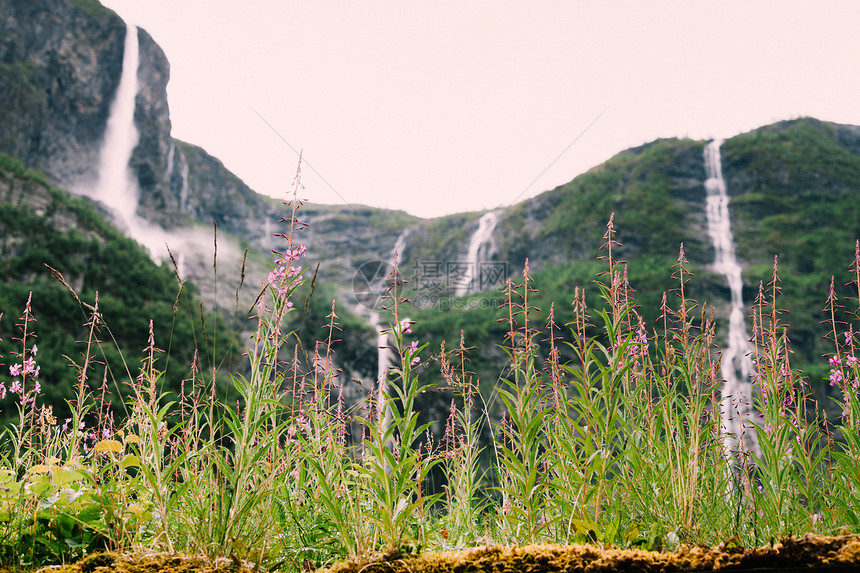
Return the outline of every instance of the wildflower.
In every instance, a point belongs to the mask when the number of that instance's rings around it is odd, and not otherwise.
[[[843,380],[842,374],[838,370],[832,369],[830,375],[830,386],[839,385]]]
[[[846,357],[846,361],[848,366],[853,368],[857,364],[858,360],[854,355],[850,355]]]
[[[296,424],[298,425],[299,430],[309,435],[311,431],[311,426],[308,418],[304,415],[300,415],[296,420]]]
[[[285,267],[281,266],[274,270],[269,273],[268,277],[268,281],[270,285],[277,287],[283,280],[287,276]]]
[[[11,366],[10,367],[9,371],[11,376],[16,377],[20,375],[22,366],[21,364],[15,364]]]
[[[40,371],[40,367],[36,365],[35,361],[31,355],[24,363],[24,374],[27,375],[38,376]]]
[[[306,248],[304,245],[300,245],[297,249],[288,249],[284,255],[284,260],[290,262],[302,257],[306,254]]]
[[[829,364],[831,368],[835,368],[840,365],[841,361],[839,357],[839,356],[834,355],[829,358]]]
[[[420,362],[420,358],[416,355],[418,351],[418,341],[413,341],[405,348],[405,355],[407,359],[411,357],[410,366],[415,366]]]
[[[9,392],[17,394],[20,394],[23,390],[23,388],[19,380],[15,380],[9,388]]]
[[[628,353],[629,357],[634,359],[639,357],[643,357],[647,354],[649,346],[648,342],[647,333],[643,324],[640,323],[639,327],[632,341],[631,347]]]
[[[37,355],[38,349],[37,345],[33,345],[30,351],[33,356]]]

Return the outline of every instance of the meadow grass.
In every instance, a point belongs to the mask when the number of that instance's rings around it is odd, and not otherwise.
[[[529,303],[534,287],[527,263],[520,279],[505,286],[507,335],[501,343],[508,357],[493,396],[483,396],[468,369],[468,340],[439,352],[438,370],[426,366],[429,349],[420,343],[420,328],[401,317],[403,283],[395,266],[385,298],[396,365],[389,370],[382,391],[371,389],[365,404],[346,404],[331,345],[338,335],[338,316],[333,302],[326,339],[313,348],[312,370],[301,372],[294,338],[284,325],[303,275],[297,221],[300,172],[295,182],[286,241],[255,303],[256,326],[247,344],[248,375],[231,374],[240,402],[227,405],[216,398],[214,372],[202,373],[192,363],[182,394],[169,400],[159,392],[161,350],[151,334],[136,378],[125,381],[133,388],[125,419],[113,420],[103,383],[93,383],[102,322],[97,299],[89,306],[88,338],[83,342],[69,418],[62,423],[40,401],[38,354],[29,302],[19,321],[19,352],[7,359],[11,381],[0,385],[1,406],[17,410],[18,419],[6,432],[0,463],[0,562],[19,567],[72,561],[97,550],[175,552],[248,561],[273,570],[299,571],[354,557],[495,544],[589,543],[607,547],[676,548],[680,543],[760,545],[789,534],[860,532],[860,420],[858,339],[852,325],[841,322],[841,303],[831,288],[826,305],[832,346],[830,382],[840,390],[839,417],[829,421],[811,397],[808,381],[791,368],[788,332],[780,311],[778,266],[752,306],[755,395],[734,400],[752,400],[759,415],[753,427],[762,453],[746,450],[743,440],[728,441],[721,425],[719,359],[711,308],[687,298],[689,274],[682,246],[675,270],[676,288],[663,296],[662,317],[646,326],[637,309],[624,264],[613,258],[614,230],[611,219],[604,237],[606,271],[596,278],[602,297],[594,305],[576,288],[569,312],[550,309],[547,323],[534,323],[537,310]],[[415,399],[432,390],[446,390],[452,399],[448,420],[423,420]],[[497,397],[503,404],[501,419],[491,417],[488,403]],[[851,278],[860,287],[860,246]],[[430,431],[435,422],[444,429],[440,440]]]

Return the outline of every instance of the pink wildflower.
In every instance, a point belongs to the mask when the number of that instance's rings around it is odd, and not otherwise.
[[[414,366],[420,362],[420,357],[416,355],[418,350],[418,341],[412,341],[406,348],[404,354],[407,359],[411,358],[410,366]]]
[[[296,420],[296,423],[300,431],[310,435],[311,429],[312,429],[308,418],[304,415],[300,415]]]
[[[644,325],[640,324],[640,325],[632,341],[631,347],[628,353],[629,357],[632,358],[644,357],[647,353],[649,347],[647,335]]]
[[[852,367],[852,368],[857,365],[858,361],[857,357],[853,356],[855,355],[850,355],[846,357],[847,366]]]
[[[21,364],[14,364],[9,368],[10,374],[11,376],[15,377],[19,376],[21,372],[22,366]]]
[[[834,384],[838,385],[844,380],[839,370],[833,369],[830,374],[830,386],[833,386]]]
[[[834,355],[829,358],[829,364],[831,368],[835,368],[840,365],[841,361],[839,357],[839,356]]]
[[[38,376],[40,371],[40,367],[36,365],[35,361],[31,355],[24,363],[24,374],[27,375]]]
[[[268,281],[270,285],[277,287],[286,276],[286,267],[278,267],[278,268],[270,272],[268,276]]]

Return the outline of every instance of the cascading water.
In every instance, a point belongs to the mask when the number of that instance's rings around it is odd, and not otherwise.
[[[387,321],[383,321],[379,313],[375,311],[370,314],[369,321],[377,333],[378,362],[377,375],[379,416],[378,414],[379,427],[384,431],[390,421],[390,413],[385,406],[385,400],[388,391],[387,384],[387,375],[394,358],[394,352],[389,341],[390,327]],[[384,268],[386,273],[400,261],[405,248],[409,230],[407,229],[398,236],[390,258]],[[381,276],[376,287],[380,293],[387,288],[385,276]]]
[[[454,295],[460,297],[480,289],[480,284],[475,285],[475,279],[481,277],[478,271],[479,261],[489,258],[495,249],[495,242],[492,234],[499,220],[498,213],[492,211],[483,215],[478,222],[478,227],[471,237],[467,253],[466,268],[462,281],[458,283]]]
[[[113,214],[116,223],[132,238],[147,248],[155,261],[168,258],[166,243],[170,240],[173,244],[173,252],[178,255],[179,268],[183,266],[186,251],[190,253],[211,241],[208,237],[200,237],[197,231],[170,233],[138,216],[139,187],[135,176],[130,168],[130,162],[139,137],[134,118],[138,88],[139,45],[138,28],[127,21],[121,76],[115,96],[111,104],[105,133],[99,156],[98,181],[93,188],[77,189],[81,193],[101,203]],[[182,181],[181,201],[183,211],[187,202],[188,188],[187,177],[188,165],[182,158]],[[170,172],[176,159],[175,149],[171,148],[167,159]]]
[[[100,154],[99,177],[97,185],[90,195],[112,210],[121,223],[131,232],[139,225],[135,214],[138,200],[138,188],[128,165],[138,141],[139,135],[134,123],[135,101],[138,89],[137,74],[139,56],[138,31],[136,26],[127,23],[121,76],[117,91],[111,106],[104,138]]]
[[[705,183],[708,232],[715,251],[714,269],[725,276],[730,289],[730,313],[727,346],[722,355],[721,374],[725,381],[722,391],[721,412],[727,450],[736,450],[742,438],[745,449],[760,454],[753,426],[743,422],[751,418],[752,386],[750,380],[752,370],[747,333],[744,319],[741,268],[736,259],[728,205],[729,201],[726,184],[722,173],[720,147],[722,142],[715,139],[707,144],[704,151],[704,160],[707,176]]]
[[[183,161],[181,168],[181,174],[182,184],[180,190],[180,211],[184,213],[187,212],[187,208],[189,191],[189,183],[188,179],[189,175],[189,167],[187,161]]]

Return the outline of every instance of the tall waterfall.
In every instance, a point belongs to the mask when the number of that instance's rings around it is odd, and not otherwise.
[[[170,233],[137,215],[140,190],[135,176],[130,167],[130,162],[139,137],[134,118],[138,89],[139,45],[138,28],[127,21],[121,76],[114,99],[111,104],[105,132],[99,156],[98,181],[92,189],[77,189],[81,193],[101,203],[112,213],[115,223],[129,236],[146,247],[154,260],[165,260],[168,256],[166,245],[169,239],[173,251],[180,263],[185,261],[185,255],[200,250],[211,244],[212,238],[197,230]],[[187,163],[183,158],[182,165],[183,184],[181,202],[187,202]],[[167,160],[171,172],[175,159],[175,150],[171,148]]]
[[[133,235],[138,224],[136,213],[139,192],[137,185],[129,166],[133,151],[138,142],[139,135],[134,123],[135,101],[138,89],[137,75],[139,46],[137,27],[127,22],[121,77],[115,97],[111,105],[104,139],[100,153],[99,180],[91,196],[108,207]]]
[[[727,187],[722,173],[720,147],[722,140],[714,140],[707,144],[704,151],[704,160],[707,176],[705,183],[708,232],[715,251],[714,269],[725,276],[730,289],[730,313],[727,346],[722,355],[721,374],[725,381],[722,391],[721,413],[723,427],[726,433],[726,447],[730,450],[736,450],[742,436],[747,449],[759,454],[755,430],[751,424],[743,424],[752,416],[752,386],[750,380],[752,366],[749,354],[750,350],[744,316],[744,306],[742,298],[742,270],[737,261],[730,221]]]
[[[462,296],[480,290],[480,273],[478,268],[481,260],[489,257],[495,249],[495,243],[492,234],[499,220],[498,213],[492,211],[485,214],[479,219],[477,229],[472,235],[467,253],[467,264],[464,276],[455,289],[455,296]],[[474,283],[476,278],[478,278],[478,284]]]
[[[378,364],[377,373],[378,395],[378,417],[379,427],[384,431],[390,421],[391,414],[386,406],[385,401],[388,392],[387,377],[388,371],[394,361],[394,352],[390,344],[390,330],[388,322],[382,319],[379,312],[373,311],[368,319],[370,323],[377,331],[377,350]],[[409,229],[406,229],[398,236],[390,257],[385,267],[386,271],[394,267],[395,261],[399,266],[406,244],[406,240],[409,234]],[[379,289],[387,289],[387,278],[383,276],[380,280]]]

